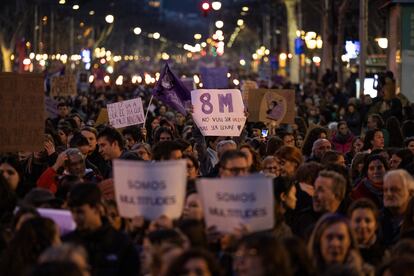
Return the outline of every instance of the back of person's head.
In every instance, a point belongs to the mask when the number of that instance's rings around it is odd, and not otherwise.
[[[412,137],[414,138],[414,120],[408,120],[404,121],[401,128],[403,135],[405,138]]]
[[[32,276],[50,276],[54,275],[65,276],[85,276],[82,272],[82,271],[75,263],[68,261],[55,261],[53,262],[49,262],[37,264],[29,275]]]
[[[152,150],[153,156],[153,160],[159,161],[162,160],[169,160],[172,152],[177,150],[181,151],[181,145],[174,141],[163,141],[154,145],[153,149]]]
[[[38,261],[39,263],[58,262],[66,262],[68,261],[76,263],[81,269],[86,269],[88,265],[88,256],[86,250],[80,245],[69,243],[64,243],[57,246],[50,247],[43,252],[40,256]]]
[[[112,127],[106,127],[100,131],[97,138],[103,138],[107,140],[110,144],[114,144],[112,143],[117,142],[120,149],[123,149],[124,147],[124,141],[121,134],[114,128]]]
[[[159,230],[153,231],[148,234],[147,237],[151,244],[151,245],[155,246],[159,246],[165,243],[173,244],[174,245],[183,248],[185,247],[187,241],[183,235],[183,234],[174,229],[161,229]]]
[[[75,185],[69,193],[68,200],[68,206],[72,208],[75,207],[80,207],[83,205],[88,205],[92,207],[93,207],[97,206],[101,204],[101,192],[97,185],[89,183],[81,183],[83,184]]]
[[[257,233],[250,234],[244,237],[238,242],[236,254],[236,259],[239,254],[242,255],[240,251],[244,251],[244,254],[250,254],[246,252],[254,252],[256,256],[260,259],[261,266],[263,267],[264,275],[292,275],[291,265],[289,260],[289,256],[287,251],[284,247],[282,243],[269,233],[264,233],[261,232]],[[237,268],[237,262],[236,265]]]
[[[391,249],[390,255],[396,258],[402,257],[405,256],[410,256],[414,257],[414,240],[410,238],[403,238],[397,242]]]
[[[12,218],[12,214],[17,204],[17,196],[16,194],[11,188],[4,177],[3,174],[0,174],[0,199],[1,197],[0,204],[0,226],[5,223],[10,219]]]
[[[165,275],[167,276],[188,275],[193,275],[188,271],[186,266],[188,262],[194,259],[199,260],[203,260],[205,263],[208,274],[205,275],[210,275],[219,276],[224,275],[221,270],[219,265],[215,257],[209,252],[205,250],[197,249],[191,249],[184,252],[173,261],[170,265]],[[193,273],[196,271],[190,271]]]
[[[326,138],[327,134],[327,132],[325,128],[321,127],[315,127],[311,129],[310,129],[306,135],[304,141],[304,143],[302,149],[302,154],[305,156],[310,156],[312,152],[312,148],[315,141],[321,137],[321,134],[324,134]]]
[[[312,162],[307,162],[299,166],[297,170],[296,169],[295,177],[296,181],[305,183],[311,185],[313,185],[320,172],[324,167],[319,162],[311,161]]]
[[[283,140],[280,138],[276,136],[273,136],[269,138],[266,145],[266,155],[274,155],[284,144]]]
[[[136,142],[140,142],[142,138],[140,132],[140,130],[138,126],[128,126],[122,130],[122,135],[130,135]]]
[[[409,276],[413,275],[414,267],[414,256],[409,255],[411,256],[401,256],[397,257],[393,256],[391,260],[386,263],[378,270],[377,275],[380,276]]]
[[[55,243],[58,232],[56,224],[51,219],[42,217],[33,217],[23,222],[19,230],[15,234],[6,250],[7,257],[5,258],[4,263],[8,263],[10,266],[10,275],[14,275],[17,271],[21,271],[36,262],[40,254],[46,249]]]
[[[207,243],[207,239],[204,228],[205,228],[204,222],[199,220],[193,219],[182,219],[177,222],[177,226],[180,231],[189,239],[190,244],[192,248],[202,248],[207,249],[208,244]]]
[[[86,137],[84,136],[79,132],[75,132],[72,137],[70,141],[69,142],[69,147],[74,148],[76,148],[84,146],[88,146],[89,144],[89,143]]]
[[[239,150],[231,150],[224,152],[220,159],[219,163],[221,167],[227,166],[226,165],[229,160],[231,160],[239,158],[243,158],[247,160],[247,158],[246,154]]]
[[[298,276],[302,275],[306,276],[315,275],[315,269],[312,262],[307,250],[305,242],[299,238],[293,236],[283,239],[283,244],[289,255],[290,259],[290,263],[295,265],[292,265],[294,274]]]

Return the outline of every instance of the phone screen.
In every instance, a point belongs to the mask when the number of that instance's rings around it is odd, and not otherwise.
[[[267,137],[268,135],[268,129],[262,129],[262,134],[261,132],[262,137]]]

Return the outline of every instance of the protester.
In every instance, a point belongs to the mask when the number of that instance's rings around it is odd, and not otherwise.
[[[380,220],[384,243],[388,246],[396,243],[400,234],[401,225],[403,221],[404,215],[408,207],[408,204],[414,192],[414,178],[404,170],[394,170],[388,172],[384,177],[384,209],[382,210]]]
[[[7,248],[0,259],[0,271],[5,272],[10,275],[22,276],[27,275],[36,263],[37,259],[44,250],[51,246],[60,244],[60,240],[58,228],[51,219],[39,217],[35,217],[25,221],[9,243]]]
[[[388,169],[388,164],[384,157],[380,155],[369,155],[366,160],[364,164],[363,172],[364,178],[360,182],[356,184],[351,194],[351,198],[354,200],[361,198],[367,198],[373,201],[380,209],[383,205],[383,178],[385,174]]]
[[[326,272],[331,265],[345,265],[349,266],[360,274],[362,274],[366,268],[364,268],[364,264],[358,251],[358,245],[353,234],[351,227],[345,217],[335,214],[327,214],[320,218],[320,219],[315,227],[308,244],[308,248],[319,274]]]
[[[364,261],[374,266],[377,266],[381,264],[385,253],[385,247],[378,236],[378,231],[379,225],[378,218],[379,214],[378,209],[374,203],[368,199],[360,199],[353,202],[348,211],[348,216],[350,220],[351,226],[354,231],[355,235],[361,255]]]
[[[85,184],[74,186],[69,195],[68,206],[69,206],[76,225],[76,230],[63,237],[63,241],[83,245],[87,251],[90,261],[92,275],[137,275],[139,270],[138,253],[136,249],[126,235],[123,233],[116,231],[102,215],[101,194],[99,188],[93,184]]]

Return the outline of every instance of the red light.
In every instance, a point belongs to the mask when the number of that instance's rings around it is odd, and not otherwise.
[[[206,11],[210,9],[210,4],[208,2],[204,2],[203,4],[202,2],[202,8],[205,12]]]

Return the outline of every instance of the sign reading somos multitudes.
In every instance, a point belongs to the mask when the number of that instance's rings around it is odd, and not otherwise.
[[[186,160],[156,162],[154,163],[139,161],[114,160],[114,182],[116,199],[119,212],[121,217],[132,218],[136,216],[142,216],[153,221],[163,215],[175,220],[180,217],[184,206],[187,173]]]
[[[274,225],[274,205],[272,179],[261,175],[250,175],[252,176],[206,179],[208,178],[202,178],[197,181],[197,189],[202,199],[205,219],[207,227],[215,226],[219,232],[227,233],[232,232],[236,228],[240,228],[241,224],[245,225],[249,231],[253,232],[271,229]]]
[[[226,89],[222,90],[208,89],[201,89],[191,91],[191,97],[193,108],[193,119],[204,136],[239,136],[244,126],[246,119],[244,112],[244,105],[242,99],[241,92],[236,89]]]
[[[117,128],[128,127],[126,126],[136,125],[144,123],[144,119],[145,117],[142,102],[140,98],[135,98],[137,99],[128,100],[107,105],[108,115],[110,123],[113,127]]]

